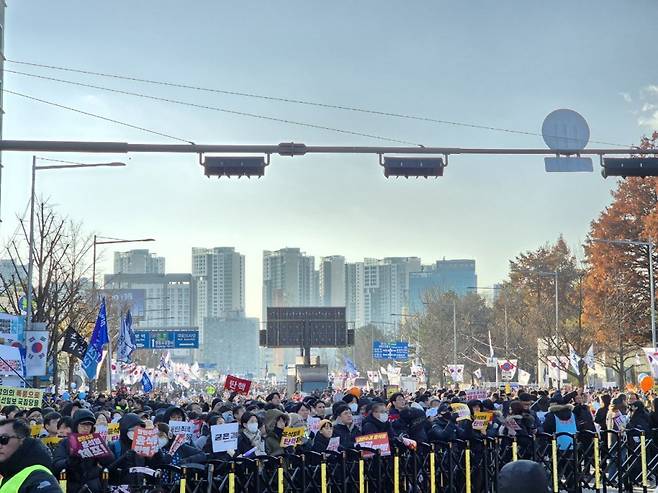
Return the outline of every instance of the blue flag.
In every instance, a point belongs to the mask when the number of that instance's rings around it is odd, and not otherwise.
[[[109,342],[109,338],[106,313],[105,299],[103,298],[92,335],[82,362],[82,367],[89,379],[93,379],[97,378],[100,363],[103,356],[103,346]]]
[[[151,392],[153,389],[153,385],[146,371],[144,371],[142,375],[141,382],[143,389],[144,392],[147,393]]]
[[[355,365],[352,360],[346,357],[344,360],[345,364],[344,368],[345,372],[351,375],[355,375],[359,373]]]
[[[117,352],[117,361],[125,363],[129,363],[132,352],[136,349],[135,336],[132,326],[132,317],[130,311],[128,310],[124,319],[122,320],[121,329],[119,336]]]

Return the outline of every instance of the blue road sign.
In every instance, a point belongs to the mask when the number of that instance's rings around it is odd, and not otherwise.
[[[137,349],[195,349],[199,347],[199,335],[197,330],[161,330],[157,331],[135,331],[135,340]]]
[[[405,360],[409,359],[408,347],[408,343],[403,341],[389,343],[378,341],[373,341],[373,359],[394,360]]]

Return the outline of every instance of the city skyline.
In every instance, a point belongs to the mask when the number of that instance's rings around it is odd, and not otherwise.
[[[44,2],[9,2],[6,13],[5,58],[136,77],[414,115],[440,120],[528,132],[523,134],[287,104],[223,94],[200,93],[27,67],[6,61],[7,69],[70,79],[224,108],[431,145],[463,147],[546,147],[539,135],[544,116],[558,108],[573,108],[588,120],[593,140],[629,146],[658,126],[658,117],[649,109],[658,103],[658,71],[646,62],[643,47],[652,46],[656,1],[639,0],[635,10],[613,0],[535,4],[514,0],[501,5],[483,1],[452,5],[423,1],[415,13],[396,1],[321,4],[312,9],[297,0],[283,7],[259,0],[247,5],[198,0],[193,6],[144,0],[119,9],[107,3],[76,0],[52,7]],[[125,160],[126,168],[45,172],[37,184],[36,196],[49,198],[62,214],[83,225],[88,233],[120,238],[155,237],[154,250],[167,259],[169,272],[188,271],[192,246],[230,244],[251,260],[245,270],[247,314],[260,317],[261,250],[287,244],[299,245],[318,258],[339,253],[349,259],[415,256],[478,259],[478,283],[490,286],[506,277],[509,259],[564,235],[568,244],[579,248],[592,221],[608,203],[615,181],[592,174],[546,174],[541,157],[451,156],[444,177],[434,180],[386,180],[375,156],[308,155],[290,158],[273,155],[264,179],[205,179],[196,156],[49,154],[42,156],[84,162],[110,159]],[[7,73],[4,88],[201,143],[270,144],[293,141],[319,145],[385,145],[385,140],[164,103]],[[6,139],[74,140],[165,143],[174,141],[5,93],[3,132]],[[29,154],[4,152],[3,156],[2,237],[6,244],[26,208],[30,187]],[[250,18],[251,43],[239,43],[245,19]],[[112,272],[111,254],[99,259],[98,272]],[[396,24],[395,37],[381,28]],[[281,33],[293,14],[297,23]],[[118,40],[115,26],[126,26]],[[511,25],[505,36],[498,26]]]
[[[290,255],[301,258],[309,272],[306,286],[295,286],[296,294],[287,293],[269,294],[270,306],[346,306],[356,325],[365,325],[371,321],[386,319],[403,309],[410,309],[409,288],[412,273],[433,272],[438,264],[468,264],[476,273],[477,259],[436,259],[427,265],[419,256],[374,258],[368,255],[359,260],[348,258],[339,254],[317,257],[306,253],[302,247],[285,247],[278,250],[262,250],[261,264]],[[245,293],[246,279],[244,273],[250,262],[235,246],[219,246],[215,247],[192,247],[190,268],[177,271],[191,276],[195,283],[193,296],[197,311],[195,315],[200,329],[204,317],[219,318],[241,316],[265,320],[266,277],[260,277],[260,293],[254,302]],[[407,299],[400,299],[375,311],[376,314],[366,314],[372,304],[369,300],[368,290],[374,287],[365,280],[379,278],[379,269],[386,266],[406,264],[409,260],[411,267],[399,267],[398,281],[405,285],[395,286]],[[115,267],[122,266],[132,258],[149,258],[163,269],[154,274],[169,275],[169,269],[164,269],[168,259],[149,249],[121,250],[112,251]],[[97,273],[103,277],[109,288],[116,288],[116,279],[131,279],[128,272]],[[457,283],[455,290],[460,295],[464,294],[461,284],[476,285],[475,277],[473,281]],[[350,279],[350,273],[360,266],[361,280]],[[362,291],[360,300],[350,299],[358,285]],[[135,279],[139,279],[147,272],[135,271]],[[132,262],[145,270],[145,262]],[[230,274],[230,281],[225,280],[224,269]],[[355,303],[364,306],[363,310],[357,309]],[[338,287],[332,283],[338,275]],[[420,296],[418,288],[413,296]],[[249,307],[259,312],[250,312]],[[389,279],[392,273],[386,272]],[[339,268],[332,264],[337,262]],[[328,270],[323,274],[323,268]]]

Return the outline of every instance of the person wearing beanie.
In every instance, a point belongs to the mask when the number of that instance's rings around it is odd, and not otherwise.
[[[82,458],[77,455],[71,454],[69,444],[70,436],[60,442],[54,453],[53,464],[53,472],[57,477],[63,469],[67,471],[68,490],[75,493],[85,486],[93,493],[101,493],[103,489],[101,478],[102,471],[111,464],[115,459],[111,452],[108,456],[98,458],[94,457],[88,458]],[[96,418],[92,411],[84,409],[78,409],[72,416],[72,434],[87,435],[93,433],[95,428]]]
[[[498,486],[497,493],[546,493],[549,489],[547,473],[543,466],[536,462],[528,460],[519,460],[507,464],[500,470],[498,478]]]
[[[327,452],[330,441],[333,436],[333,426],[331,421],[327,419],[322,419],[319,424],[318,432],[315,434],[311,448],[312,452],[323,453]]]

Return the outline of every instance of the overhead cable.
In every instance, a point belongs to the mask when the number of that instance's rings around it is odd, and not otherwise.
[[[368,114],[454,126],[537,137],[542,137],[541,133],[474,123],[461,122],[416,115],[334,104],[291,98],[281,97],[238,91],[198,86],[187,84],[141,78],[130,76],[51,65],[8,59],[6,62],[35,67],[116,79],[191,90],[272,101],[296,104],[330,109],[334,109]],[[627,147],[627,145],[602,141],[592,140],[591,143]]]
[[[351,135],[370,138],[378,140],[423,147],[424,145],[408,141],[372,134],[349,130],[303,122],[253,113],[213,106],[199,104],[175,99],[159,97],[135,92],[122,90],[74,81],[40,75],[5,69],[5,73],[12,73],[29,77],[57,82],[120,94],[138,97],[155,101],[163,102],[201,109],[216,111],[224,113],[287,124]]]

